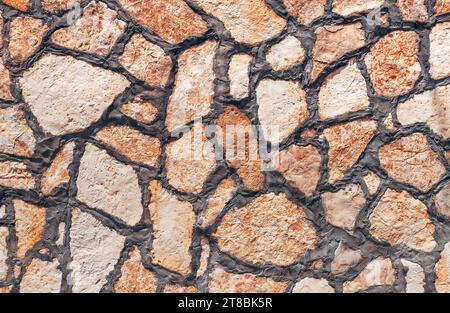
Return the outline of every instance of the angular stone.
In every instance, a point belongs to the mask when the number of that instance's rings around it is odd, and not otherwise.
[[[450,293],[450,242],[445,245],[440,257],[439,261],[436,263],[435,268],[436,276],[435,285],[437,293]]]
[[[364,34],[361,23],[355,23],[344,25],[328,25],[320,27],[315,31],[316,39],[313,51],[313,59],[314,61],[311,77],[314,81],[323,70],[331,63],[336,61],[344,55],[360,48],[364,46],[365,43]]]
[[[3,47],[3,31],[4,23],[3,18],[0,13],[0,49],[4,48]]]
[[[294,293],[335,293],[335,291],[329,284],[327,280],[323,278],[319,279],[315,278],[304,278],[295,285],[292,291]]]
[[[260,277],[249,273],[237,274],[227,272],[219,267],[217,267],[211,272],[208,287],[210,293],[280,293],[284,292],[288,285],[288,282],[279,281],[275,281],[270,278]]]
[[[256,198],[242,208],[234,208],[225,215],[213,236],[217,239],[219,249],[239,259],[249,263],[258,265],[271,264],[286,266],[297,262],[307,249],[313,249],[319,239],[312,224],[305,218],[302,209],[286,198],[285,194],[276,195],[272,192]]]
[[[287,181],[304,193],[308,197],[312,196],[317,186],[320,176],[320,171],[322,160],[320,152],[317,148],[311,145],[304,147],[293,145],[288,148],[288,149],[281,151],[275,160],[275,170],[283,174]]]
[[[218,215],[220,214],[226,204],[232,197],[236,191],[236,187],[233,180],[229,178],[222,181],[217,188],[213,195],[209,198],[208,203],[206,210],[202,213],[200,218],[202,227],[207,227],[213,224]]]
[[[334,275],[338,275],[344,273],[359,263],[362,259],[362,255],[361,251],[357,250],[353,250],[349,248],[341,242],[338,247],[335,251],[334,258],[331,264],[331,271]]]
[[[81,0],[41,0],[41,5],[44,10],[49,12],[56,13],[70,9],[74,9],[76,4],[77,5],[83,1]]]
[[[191,258],[190,250],[195,219],[195,214],[192,205],[188,202],[179,200],[162,187],[161,183],[157,181],[151,181],[149,184],[149,189],[151,193],[151,201],[148,208],[150,212],[154,239],[151,254],[153,263],[179,273],[186,277],[191,271]]]
[[[11,188],[27,190],[34,188],[35,180],[31,172],[24,163],[12,161],[0,161],[0,186]]]
[[[238,42],[243,44],[254,45],[269,39],[280,33],[286,25],[286,21],[276,14],[272,9],[268,7],[264,0],[231,1],[227,0],[193,0],[193,2],[208,13],[222,21],[225,27]]]
[[[111,147],[127,158],[136,163],[142,163],[154,167],[159,167],[160,143],[159,139],[143,134],[137,130],[128,126],[118,125],[111,125],[113,126],[108,126],[102,129],[95,135],[95,139]]]
[[[8,253],[7,238],[9,233],[7,227],[0,227],[0,280],[2,281],[6,280],[7,277],[8,265],[6,262],[8,258]]]
[[[208,41],[200,45],[186,50],[179,56],[178,64],[179,68],[175,80],[175,85],[167,107],[166,127],[171,132],[180,127],[194,120],[202,117],[210,112],[214,94],[214,82],[215,78],[214,69],[214,64],[215,52],[218,46],[217,42],[213,41]]]
[[[20,11],[24,11],[22,12],[28,11],[31,5],[30,0],[2,0],[3,3],[12,7]]]
[[[322,16],[325,12],[325,8],[327,1],[325,0],[317,0],[313,1],[307,0],[283,0],[283,3],[289,15],[295,17],[299,23],[304,25],[308,25],[314,20]]]
[[[34,64],[32,68],[25,72],[20,80],[23,95],[44,131],[56,135],[60,135],[82,131],[100,118],[102,114],[118,95],[124,91],[130,84],[122,75],[93,66],[87,63],[68,56],[59,56],[51,54],[47,54]]]
[[[232,56],[230,63],[228,74],[230,81],[230,94],[233,98],[237,99],[241,99],[247,97],[249,92],[249,79],[250,63],[252,60],[252,56],[245,54],[236,54]]]
[[[450,196],[450,183],[447,183],[435,196],[434,201],[435,199],[436,210],[441,216],[449,220],[450,220],[450,200],[449,202]]]
[[[450,1],[446,0],[436,0],[435,3],[435,7],[436,15],[447,14],[445,13],[450,13]]]
[[[74,152],[75,144],[74,142],[69,142],[59,151],[49,168],[45,172],[42,178],[41,182],[41,186],[43,194],[48,195],[52,192],[53,189],[63,184],[67,184],[70,179],[69,167],[73,160],[73,156]]]
[[[432,29],[430,35],[430,55],[429,59],[430,67],[430,72],[431,76],[435,79],[441,79],[446,77],[450,75],[450,70],[448,65],[450,61],[450,46],[448,43],[450,40],[450,22],[445,22],[436,24]]]
[[[437,245],[433,237],[435,228],[427,213],[427,208],[424,203],[414,198],[407,191],[397,192],[391,188],[387,190],[369,217],[370,225],[369,232],[376,240],[385,241],[392,245],[405,245],[409,248],[426,252],[431,252]]]
[[[148,124],[152,123],[156,118],[158,113],[158,109],[152,104],[139,98],[137,98],[121,106],[120,112],[129,117],[141,123]]]
[[[324,134],[328,142],[329,148],[329,159],[328,163],[329,171],[329,179],[331,183],[333,183],[344,177],[345,172],[355,164],[374,135],[377,127],[376,123],[370,119],[365,118],[342,124],[338,124],[324,130]]]
[[[403,20],[408,21],[414,21],[425,22],[428,20],[428,16],[427,5],[425,0],[397,0],[397,5],[403,17]]]
[[[337,0],[333,2],[332,11],[344,17],[349,17],[357,14],[368,13],[379,8],[384,2],[384,0]]]
[[[15,106],[13,107],[9,107],[2,109],[0,107],[0,153],[4,153],[26,157],[31,157],[35,151],[36,141],[33,132],[29,126],[28,126],[25,114],[22,110]]]
[[[395,272],[390,259],[384,259],[380,257],[368,263],[365,268],[353,281],[345,282],[343,286],[343,293],[352,293],[365,290],[371,287],[387,285],[392,285],[395,280]]]
[[[4,205],[0,205],[0,219],[6,216],[7,212],[6,214],[6,206]]]
[[[360,186],[355,184],[350,184],[335,192],[326,192],[322,194],[322,201],[325,213],[325,217],[327,222],[333,225],[344,229],[350,232],[354,230],[357,218],[366,201],[365,200],[363,192]]]
[[[197,277],[200,277],[204,275],[208,269],[209,262],[211,250],[208,239],[206,237],[202,237],[201,240],[201,249],[200,264],[197,273]]]
[[[157,277],[143,266],[140,253],[138,249],[134,248],[130,253],[128,258],[122,266],[121,271],[121,275],[114,285],[115,292],[120,293],[155,293],[156,291],[158,282]]]
[[[409,184],[416,187],[423,192],[427,192],[435,184],[446,174],[445,168],[438,158],[435,152],[429,146],[426,137],[420,133],[416,133],[400,138],[381,147],[379,153],[380,165],[386,170],[390,177],[402,183]]]
[[[380,182],[380,177],[376,174],[372,172],[369,172],[368,174],[363,177],[365,183],[370,194],[373,195],[375,194],[378,189]]]
[[[319,117],[322,119],[332,118],[341,115],[361,110],[367,108],[369,105],[369,99],[367,93],[367,89],[365,80],[360,71],[355,61],[351,61],[348,65],[334,72],[327,77],[322,85],[319,93],[318,108]]]
[[[48,29],[43,20],[36,19],[25,16],[18,16],[10,23],[10,31],[9,50],[12,61],[17,65],[24,62],[31,57],[31,56],[37,49],[41,45],[44,35]]]
[[[417,123],[426,123],[437,134],[448,140],[450,136],[450,127],[449,123],[450,119],[450,85],[441,86],[429,91],[416,95],[412,98],[404,102],[400,103],[397,107],[397,116],[400,123],[406,126]]]
[[[164,289],[164,293],[181,293],[185,294],[190,293],[197,293],[197,289],[195,286],[191,286],[173,285],[167,285]]]
[[[274,143],[280,142],[287,138],[298,126],[308,118],[308,114],[305,91],[301,89],[298,83],[293,81],[284,81],[280,80],[264,79],[259,84],[257,88],[256,93],[258,108],[258,116],[266,140],[270,141]],[[266,127],[276,127],[279,134],[279,139],[275,135],[270,136]]]
[[[266,61],[269,63],[273,70],[278,71],[287,70],[295,66],[300,64],[304,60],[305,56],[305,52],[299,39],[291,35],[289,35],[279,43],[272,46],[268,51],[266,55]]]
[[[120,219],[129,225],[133,225],[140,221],[143,212],[143,208],[141,202],[141,191],[138,182],[138,176],[132,167],[121,163],[112,157],[108,155],[106,151],[100,149],[91,144],[88,144],[80,163],[77,185],[78,190],[77,199],[83,202],[90,207],[99,209]]]
[[[423,268],[418,264],[409,261],[404,259],[401,260],[402,265],[406,268],[407,271],[405,279],[406,279],[406,293],[424,293],[425,275]]]
[[[124,246],[125,238],[114,231],[106,227],[98,220],[91,215],[74,208],[72,211],[72,222],[70,230],[70,251],[72,258],[69,267],[71,270],[69,284],[72,284],[72,291],[75,293],[98,293],[107,281],[107,276],[113,269],[120,256],[120,253]]]
[[[0,58],[0,99],[8,100],[12,100],[14,98],[13,97],[11,93],[11,80],[9,75],[9,71],[7,69],[4,64],[3,58],[1,56]],[[0,43],[0,50],[1,48],[1,42]],[[1,40],[1,36],[0,39]]]
[[[366,65],[375,90],[379,94],[386,97],[391,98],[402,95],[408,92],[413,88],[421,73],[421,66],[418,58],[419,42],[419,37],[414,31],[394,31],[381,38],[378,42],[374,44],[365,59]]]
[[[125,69],[140,80],[151,86],[164,87],[167,83],[172,67],[172,61],[169,55],[166,54],[162,48],[148,41],[141,34],[135,34],[130,40],[126,46],[123,55],[119,58],[119,62],[123,65]]]
[[[117,12],[108,8],[105,3],[94,1],[84,8],[82,15],[74,24],[68,27],[59,29],[51,36],[51,40],[56,44],[70,49],[90,53],[94,53],[105,57],[110,53],[113,46],[124,31],[126,27],[126,23],[117,18]]]
[[[19,199],[14,199],[13,201],[15,213],[15,220],[17,243],[17,247],[16,254],[19,259],[23,259],[25,256],[27,251],[31,249],[35,244],[41,240],[46,222],[45,216],[46,212],[44,208],[23,201]]]
[[[27,268],[23,277],[20,285],[20,289],[21,293],[59,293],[62,279],[62,272],[58,268],[59,264],[57,260],[49,261],[45,261],[38,259],[34,259]]]
[[[123,0],[118,0],[122,6],[135,21],[145,27],[151,30],[164,40],[172,44],[177,44],[191,37],[201,36],[207,29],[207,23],[198,15],[182,0],[159,0],[145,1]]]

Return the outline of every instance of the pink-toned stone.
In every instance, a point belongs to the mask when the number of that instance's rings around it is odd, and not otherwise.
[[[343,286],[343,293],[352,293],[365,290],[371,287],[387,285],[392,285],[395,280],[395,271],[393,267],[390,259],[383,259],[381,257],[370,262],[365,268],[353,281],[345,282]]]
[[[436,291],[439,293],[450,293],[450,242],[444,246],[444,250],[441,252],[441,256],[435,267],[436,277],[435,283]]]
[[[206,237],[202,237],[201,240],[201,249],[200,264],[197,273],[197,277],[203,276],[206,272],[208,269],[211,251],[211,250],[208,239]]]
[[[403,259],[401,261],[402,265],[406,268],[407,272],[405,276],[406,284],[406,293],[424,293],[425,275],[424,270],[419,264]]]
[[[0,227],[0,280],[6,280],[7,276],[8,266],[7,262],[6,262],[8,258],[8,253],[7,238],[9,234],[8,228],[6,227]]]
[[[22,110],[15,106],[2,109],[0,107],[0,153],[4,153],[26,157],[31,157],[35,151],[36,141],[33,132],[29,126],[28,126],[25,114]]]
[[[428,19],[428,13],[426,0],[397,0],[397,5],[403,17],[403,20],[408,21],[413,21],[426,22]]]
[[[300,24],[307,25],[311,23],[314,20],[322,16],[325,12],[325,6],[327,2],[326,0],[317,0],[313,1],[309,0],[283,0],[283,3],[289,15],[295,17]]]
[[[368,190],[371,195],[374,195],[378,189],[378,188],[380,184],[380,177],[376,174],[372,172],[369,172],[368,174],[363,177],[365,183]]]
[[[241,99],[247,97],[249,92],[249,81],[250,63],[252,60],[252,56],[245,54],[236,54],[231,57],[228,74],[230,81],[230,95],[237,99]]]
[[[186,294],[193,293],[197,293],[197,287],[193,286],[172,285],[167,285],[164,289],[164,293],[181,293]]]
[[[358,14],[364,13],[368,13],[379,8],[384,2],[384,0],[334,0],[332,8],[334,12],[342,16],[347,17]]]
[[[305,51],[302,46],[300,40],[293,36],[289,35],[284,39],[280,42],[272,46],[268,51],[266,55],[266,60],[271,66],[273,70],[278,71],[287,70],[301,63],[304,59],[305,55]]]
[[[22,12],[28,11],[31,5],[31,0],[2,0],[3,3],[12,7],[20,11],[24,11]]]
[[[319,279],[315,278],[309,278],[309,277],[303,279],[297,283],[294,287],[292,291],[294,293],[320,293],[318,294],[325,293],[335,293],[335,290],[329,284],[327,280],[323,278]]]
[[[9,71],[7,69],[4,64],[3,58],[1,56],[0,59],[0,99],[8,100],[12,100],[13,98],[11,92],[11,80],[9,75]],[[1,48],[1,42],[0,44],[0,50]]]
[[[140,98],[137,98],[121,106],[120,112],[133,119],[139,122],[146,124],[153,122],[156,118],[158,113],[158,109],[151,103],[144,100]]]
[[[53,189],[61,185],[69,182],[70,178],[69,167],[73,160],[73,155],[75,146],[75,142],[69,142],[59,151],[49,168],[45,172],[42,178],[41,182],[41,186],[43,194],[48,195],[52,192]]]
[[[436,0],[435,5],[435,6],[436,15],[447,14],[445,13],[450,13],[450,1],[448,0]]]
[[[229,178],[222,181],[208,201],[208,205],[205,211],[201,215],[201,223],[202,227],[207,227],[213,224],[215,220],[220,213],[223,209],[226,204],[232,197],[236,191],[236,187],[233,180]]]
[[[448,183],[435,195],[435,199],[436,210],[440,215],[449,220],[450,220],[450,200],[449,202],[450,196],[450,183]]]
[[[50,12],[55,13],[66,10],[76,8],[74,7],[83,1],[81,0],[41,0],[41,5],[43,9]]]
[[[20,289],[21,293],[59,293],[60,291],[62,276],[62,272],[58,268],[59,264],[57,260],[49,261],[45,261],[38,259],[34,259],[27,268],[25,272],[20,285]]]
[[[33,188],[35,184],[35,180],[31,172],[24,163],[20,162],[10,161],[0,161],[0,186],[11,188],[29,190]]]
[[[446,77],[450,75],[450,70],[448,66],[450,59],[450,46],[448,43],[450,40],[450,22],[437,23],[432,29],[430,33],[430,55],[429,59],[430,67],[430,72],[431,76],[435,79],[441,79]]]
[[[362,255],[361,251],[351,249],[341,242],[338,247],[335,251],[334,258],[331,264],[331,270],[334,275],[338,275],[344,273],[351,268],[358,264],[362,259]]]

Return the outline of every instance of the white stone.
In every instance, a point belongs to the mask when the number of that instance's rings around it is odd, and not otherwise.
[[[57,268],[59,264],[57,260],[53,260],[52,262],[39,260],[40,259],[34,259],[31,263],[27,268],[20,285],[20,289],[21,293],[56,293],[60,292],[60,289],[62,277],[62,272]]]
[[[301,44],[300,40],[293,36],[289,35],[279,43],[271,47],[267,53],[266,58],[267,61],[271,66],[273,70],[278,71],[287,70],[299,64],[303,61],[305,56],[305,52]]]
[[[304,278],[295,285],[292,292],[295,293],[335,293],[335,291],[329,284],[327,280],[323,278],[319,279],[313,278]]]
[[[406,267],[407,271],[405,279],[406,279],[406,293],[423,293],[424,291],[425,276],[423,268],[418,264],[409,261],[402,258],[401,262],[404,267]]]
[[[430,65],[430,72],[431,76],[435,79],[439,79],[444,78],[450,75],[450,68],[448,65],[450,62],[450,22],[446,22],[442,23],[438,23],[435,27],[432,28],[430,35],[430,55],[429,59]]]
[[[232,97],[236,99],[240,99],[244,98],[248,96],[249,88],[249,77],[250,63],[252,60],[252,56],[245,54],[236,54],[232,56],[230,63],[228,75],[230,82],[230,93]]]

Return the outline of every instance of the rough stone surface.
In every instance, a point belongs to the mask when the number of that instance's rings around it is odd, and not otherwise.
[[[405,21],[414,21],[425,22],[428,20],[427,1],[425,0],[397,0],[397,5]]]
[[[8,234],[9,236],[8,228],[4,227],[0,227],[0,280],[5,280],[7,277],[8,266],[6,262],[8,258],[8,253],[7,240]]]
[[[35,184],[35,180],[31,172],[24,163],[12,161],[0,161],[0,186],[11,188],[29,190],[33,188]]]
[[[186,294],[193,293],[197,293],[198,289],[194,286],[190,286],[172,285],[167,285],[164,290],[164,293],[181,293]]]
[[[56,293],[60,292],[61,281],[62,277],[62,272],[58,268],[59,265],[57,260],[49,261],[45,261],[37,259],[33,259],[33,260],[27,268],[23,277],[20,285],[20,289],[21,293]]]
[[[335,293],[334,289],[330,286],[327,280],[323,278],[319,279],[315,278],[304,278],[295,285],[292,292],[295,293]]]
[[[5,153],[19,156],[28,157],[32,156],[35,150],[36,142],[33,132],[29,126],[28,126],[24,111],[16,107],[8,107],[10,108],[0,109],[0,153]]]
[[[229,178],[221,182],[217,188],[208,201],[208,205],[205,211],[201,215],[201,223],[203,227],[207,227],[213,224],[217,217],[223,209],[224,207],[234,194],[236,190],[235,182]]]
[[[447,14],[445,13],[450,13],[450,2],[447,0],[436,0],[435,3],[435,7],[436,15]]]
[[[31,1],[29,0],[2,0],[3,3],[8,5],[20,11],[28,11],[31,5]]]
[[[407,272],[406,277],[406,293],[424,293],[425,274],[423,268],[418,264],[409,261],[404,259],[401,260],[402,265],[406,268]]]
[[[143,100],[139,98],[137,98],[132,101],[125,104],[120,108],[120,112],[129,117],[141,123],[148,124],[153,122],[157,117],[158,111],[156,107],[151,103]]]
[[[293,36],[289,35],[279,43],[276,44],[269,49],[266,55],[266,61],[269,63],[273,70],[278,71],[287,70],[295,66],[300,64],[304,59],[305,55],[305,51],[302,46],[300,40]]]
[[[450,196],[450,183],[447,183],[436,195],[434,199],[435,200],[436,210],[441,216],[449,220],[450,220],[450,200],[449,202]]]
[[[41,5],[44,10],[54,13],[56,13],[70,9],[74,8],[76,4],[78,4],[82,2],[82,0],[41,0]]]
[[[236,54],[232,56],[230,63],[228,75],[230,80],[230,93],[233,98],[240,99],[247,97],[249,92],[249,71],[250,63],[252,60],[252,56],[245,54]]]
[[[441,253],[439,261],[436,264],[435,269],[436,275],[436,279],[435,283],[436,291],[440,293],[450,293],[450,242],[444,246],[444,250]]]
[[[371,287],[386,285],[392,285],[395,280],[395,271],[392,265],[391,260],[387,259],[383,259],[381,257],[370,262],[363,270],[353,281],[345,282],[343,286],[343,293],[351,293],[355,292],[362,291]]]
[[[61,185],[69,182],[70,178],[69,167],[73,160],[73,155],[75,146],[75,142],[69,142],[61,149],[54,159],[51,165],[45,172],[43,176],[41,181],[42,191],[45,195],[49,195],[53,189]]]
[[[337,0],[333,2],[332,11],[342,16],[347,17],[358,14],[364,13],[368,13],[379,8],[384,2],[384,0]]]
[[[8,100],[12,100],[11,87],[11,80],[9,74],[9,72],[5,66],[3,59],[3,58],[0,57],[0,99]],[[0,49],[1,47],[1,40],[0,42]]]
[[[376,174],[372,172],[369,172],[368,174],[364,176],[364,181],[370,194],[373,195],[375,194],[379,187],[380,183],[380,177]]]
[[[430,67],[430,72],[431,76],[435,79],[439,79],[444,78],[450,75],[450,70],[448,66],[450,59],[450,46],[448,43],[450,40],[450,22],[445,22],[443,23],[439,23],[434,27],[432,29],[430,35],[430,55],[429,59]]]
[[[335,275],[343,274],[351,268],[358,264],[362,259],[362,254],[359,250],[355,250],[351,249],[346,246],[341,242],[338,247],[335,251],[333,260],[331,264],[331,272]]]
[[[291,16],[295,17],[297,21],[301,24],[306,25],[310,24],[311,22],[320,17],[325,13],[325,6],[327,2],[326,0],[318,0],[314,1],[306,0],[283,0],[283,3],[287,11]]]

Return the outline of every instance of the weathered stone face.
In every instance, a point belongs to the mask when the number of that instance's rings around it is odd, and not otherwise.
[[[448,183],[436,194],[435,199],[436,211],[442,216],[445,218],[450,220],[450,201],[449,203],[450,195],[450,184]]]
[[[20,156],[29,157],[33,155],[36,145],[36,141],[33,132],[27,123],[24,111],[16,107],[9,107],[11,108],[0,109],[0,153],[5,153]]]
[[[28,190],[34,188],[35,180],[31,171],[27,167],[24,163],[12,161],[0,161],[0,186],[19,189]]]
[[[228,75],[230,80],[230,93],[233,98],[239,99],[247,97],[249,92],[249,69],[252,58],[250,55],[244,54],[236,54],[232,56],[230,63]]]
[[[302,46],[300,41],[295,37],[290,35],[280,42],[281,43],[276,44],[269,49],[266,55],[266,60],[271,66],[273,70],[278,71],[287,70],[299,64],[304,60],[305,52]]]
[[[31,4],[31,1],[29,0],[2,0],[2,2],[20,11],[26,11],[30,8]]]
[[[334,258],[331,264],[331,270],[334,275],[338,275],[344,273],[351,268],[359,263],[362,259],[362,255],[360,251],[350,249],[343,244],[341,242],[335,252]]]
[[[59,264],[56,260],[51,261],[43,261],[38,259],[34,259],[31,263],[27,268],[20,285],[20,289],[21,293],[56,293],[60,292],[60,290],[62,275],[61,271],[57,268]]]
[[[7,227],[0,227],[0,279],[4,281],[7,277],[8,265],[7,263],[8,255],[7,238],[9,234],[8,229]]]
[[[447,0],[436,0],[435,3],[435,7],[436,15],[440,15],[442,14],[449,13],[450,11],[450,2]]]
[[[295,285],[292,292],[295,293],[335,293],[334,289],[330,286],[326,279],[306,278],[304,278]]]
[[[43,9],[50,12],[55,13],[62,11],[64,11],[82,2],[82,0],[41,0],[41,4]]]
[[[11,87],[11,81],[9,72],[5,66],[3,60],[0,56],[0,99],[8,100],[12,100]]]
[[[423,268],[418,264],[402,259],[401,262],[404,267],[407,268],[406,283],[406,293],[424,293],[425,275]]]
[[[289,14],[297,19],[297,21],[301,24],[307,25],[324,14],[325,10],[326,0],[318,0],[314,1],[304,0],[283,0],[284,6]]]
[[[139,98],[125,104],[120,108],[121,113],[141,123],[148,124],[154,121],[157,117],[158,111],[156,107],[152,104]]]
[[[345,282],[343,286],[343,293],[351,293],[355,292],[362,291],[371,287],[377,286],[388,285],[393,285],[395,278],[395,272],[391,260],[387,259],[379,258],[370,262],[365,268],[353,281]]]
[[[229,178],[224,180],[218,187],[208,201],[208,205],[205,211],[201,215],[202,226],[205,227],[212,225],[227,203],[232,197],[235,192],[236,188],[235,184],[233,180]]]
[[[449,57],[450,53],[450,49],[448,43],[450,39],[450,22],[445,22],[443,23],[439,23],[434,27],[432,29],[430,35],[430,56],[429,60],[430,64],[430,72],[431,76],[435,79],[439,79],[444,78],[450,75],[450,71],[447,65],[450,61]]]
[[[342,16],[347,17],[363,13],[368,13],[377,9],[385,2],[382,0],[337,0],[333,2],[332,11]]]
[[[397,5],[405,21],[413,21],[426,22],[428,19],[427,5],[425,0],[397,0]]]
[[[54,188],[58,187],[62,184],[68,183],[70,179],[69,167],[73,160],[73,155],[75,146],[75,142],[69,142],[64,146],[56,156],[53,161],[49,168],[45,172],[41,182],[42,188],[42,192],[46,195],[50,194]]]
[[[444,250],[441,253],[440,259],[436,264],[435,268],[436,276],[435,287],[437,292],[442,293],[450,293],[450,243],[448,243],[444,246]]]

